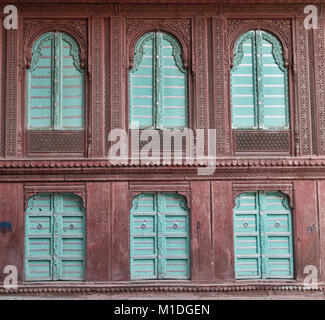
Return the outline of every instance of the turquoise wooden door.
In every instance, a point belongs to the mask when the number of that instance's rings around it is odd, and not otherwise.
[[[231,71],[231,89],[232,111],[232,125],[233,129],[259,129],[280,130],[289,128],[289,102],[288,79],[288,69],[284,65],[283,52],[282,47],[278,39],[271,34],[267,32],[259,30],[256,30],[245,33],[237,42],[234,50],[234,65]]]
[[[41,36],[34,44],[31,65],[27,73],[27,128],[30,130],[80,130],[84,128],[84,72],[80,66],[79,49],[75,40],[65,33],[57,32],[50,32]]]
[[[138,128],[142,129],[149,128],[155,129],[172,128],[183,128],[187,126],[187,107],[188,103],[187,88],[187,72],[183,67],[181,55],[182,51],[180,44],[174,37],[168,34],[157,31],[148,33],[141,37],[137,43],[135,49],[134,67],[130,70],[129,77],[129,99],[130,103],[129,114],[129,120],[130,128]]]
[[[134,199],[130,217],[130,258],[131,280],[158,279],[189,279],[190,275],[190,256],[189,221],[188,210],[182,197],[174,193],[143,193]]]
[[[239,195],[236,200],[236,206],[234,209],[234,234],[235,256],[235,273],[237,279],[254,278],[293,278],[293,266],[292,223],[291,220],[291,211],[286,196],[279,192],[260,192],[249,192]]]
[[[85,267],[85,211],[78,197],[72,194],[66,193],[61,194],[51,193],[45,194],[41,193],[29,199],[26,214],[25,259],[25,281],[32,281],[59,280],[83,280]]]

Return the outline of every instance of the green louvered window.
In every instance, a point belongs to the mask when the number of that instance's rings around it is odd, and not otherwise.
[[[130,216],[130,260],[131,280],[160,279],[189,279],[190,275],[190,266],[189,211],[183,197],[175,193],[144,193],[134,198]]]
[[[234,63],[231,73],[232,129],[247,129],[280,130],[289,129],[288,68],[284,66],[283,52],[282,47],[278,39],[271,34],[264,31],[256,30],[245,33],[236,43],[234,51]]]
[[[72,280],[84,281],[85,259],[85,211],[82,205],[80,198],[71,193],[39,193],[29,199],[26,214],[25,249],[25,281]]]
[[[236,200],[236,206],[234,209],[234,233],[235,255],[235,269],[236,279],[241,279],[254,278],[258,279],[279,278],[293,278],[294,271],[293,266],[292,222],[291,215],[291,211],[288,202],[287,196],[279,192],[263,191],[257,192],[247,192],[238,196]]]
[[[31,65],[27,73],[27,130],[80,130],[84,128],[84,72],[80,66],[79,48],[75,40],[65,33],[57,32],[49,32],[41,36],[35,43],[33,47]]]
[[[129,120],[130,128],[146,129],[183,128],[187,127],[188,123],[188,111],[187,72],[183,67],[181,55],[182,51],[179,42],[171,35],[157,31],[145,34],[137,43],[135,49],[135,54],[134,65],[129,74]]]

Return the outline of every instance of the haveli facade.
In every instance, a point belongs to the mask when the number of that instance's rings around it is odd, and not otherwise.
[[[12,293],[83,292],[196,292],[215,295],[219,292],[282,292],[286,290],[305,292],[306,266],[316,267],[318,286],[311,289],[322,292],[325,275],[324,262],[325,206],[325,117],[324,4],[314,3],[318,10],[318,29],[305,29],[306,1],[196,1],[172,3],[90,1],[63,3],[59,1],[12,1],[18,10],[18,30],[6,30],[0,22],[1,80],[0,151],[0,281],[7,275],[2,272],[7,264],[18,267],[19,288],[8,290]],[[162,131],[162,129],[215,130],[216,168],[212,175],[198,175],[198,169],[207,166],[208,160],[179,161],[114,162],[107,157],[112,144],[107,138],[113,129]],[[0,288],[0,293],[9,294],[7,289]]]

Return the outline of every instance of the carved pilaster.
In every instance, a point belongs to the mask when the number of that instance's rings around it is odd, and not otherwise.
[[[195,17],[194,25],[195,31],[194,35],[195,39],[194,43],[195,49],[195,109],[197,113],[197,119],[196,128],[201,129],[208,129],[208,78],[207,49],[207,23],[205,17]]]
[[[112,17],[110,20],[111,47],[110,50],[111,57],[110,58],[111,78],[110,85],[111,119],[111,129],[122,128],[122,119],[124,113],[122,109],[122,94],[121,90],[122,80],[122,17]]]
[[[324,41],[324,23],[323,19],[318,19],[318,29],[313,30],[314,34],[314,48],[315,66],[315,89],[314,87],[316,97],[315,102],[316,102],[318,125],[318,132],[319,136],[318,145],[319,146],[318,150],[319,154],[324,155],[325,153],[325,69],[324,52],[325,48]]]
[[[18,81],[18,31],[17,30],[7,30],[7,39],[6,82],[6,136],[5,157],[15,157],[17,153],[17,135],[18,113],[18,97],[17,95],[18,91],[17,89]]]
[[[216,151],[218,155],[221,155],[229,153],[230,149],[226,142],[226,135],[230,133],[226,133],[226,121],[228,113],[228,110],[226,102],[225,79],[226,79],[225,68],[227,65],[224,60],[225,53],[224,42],[224,20],[219,18],[212,18],[212,36],[213,46],[212,50],[213,58],[213,77],[214,99],[213,104],[214,106],[213,111],[215,116],[215,120],[216,136],[217,146]]]
[[[307,31],[304,26],[304,22],[302,18],[298,18],[296,24],[296,31],[297,51],[296,55],[297,63],[297,97],[296,95],[299,118],[298,117],[299,129],[299,139],[300,144],[299,148],[302,155],[310,155],[312,151],[311,118],[310,107],[310,93],[309,82],[310,84],[308,65],[308,38]]]
[[[103,19],[92,19],[91,24],[91,99],[91,153],[92,157],[97,157],[99,158],[104,157],[104,110],[104,54],[104,28]]]

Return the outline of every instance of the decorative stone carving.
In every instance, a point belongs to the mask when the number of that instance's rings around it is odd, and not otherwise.
[[[39,193],[72,193],[78,196],[82,199],[84,208],[86,208],[86,190],[84,185],[41,185],[33,186],[35,185],[31,186],[24,186],[24,209],[26,210],[28,206],[28,200],[33,196]]]

